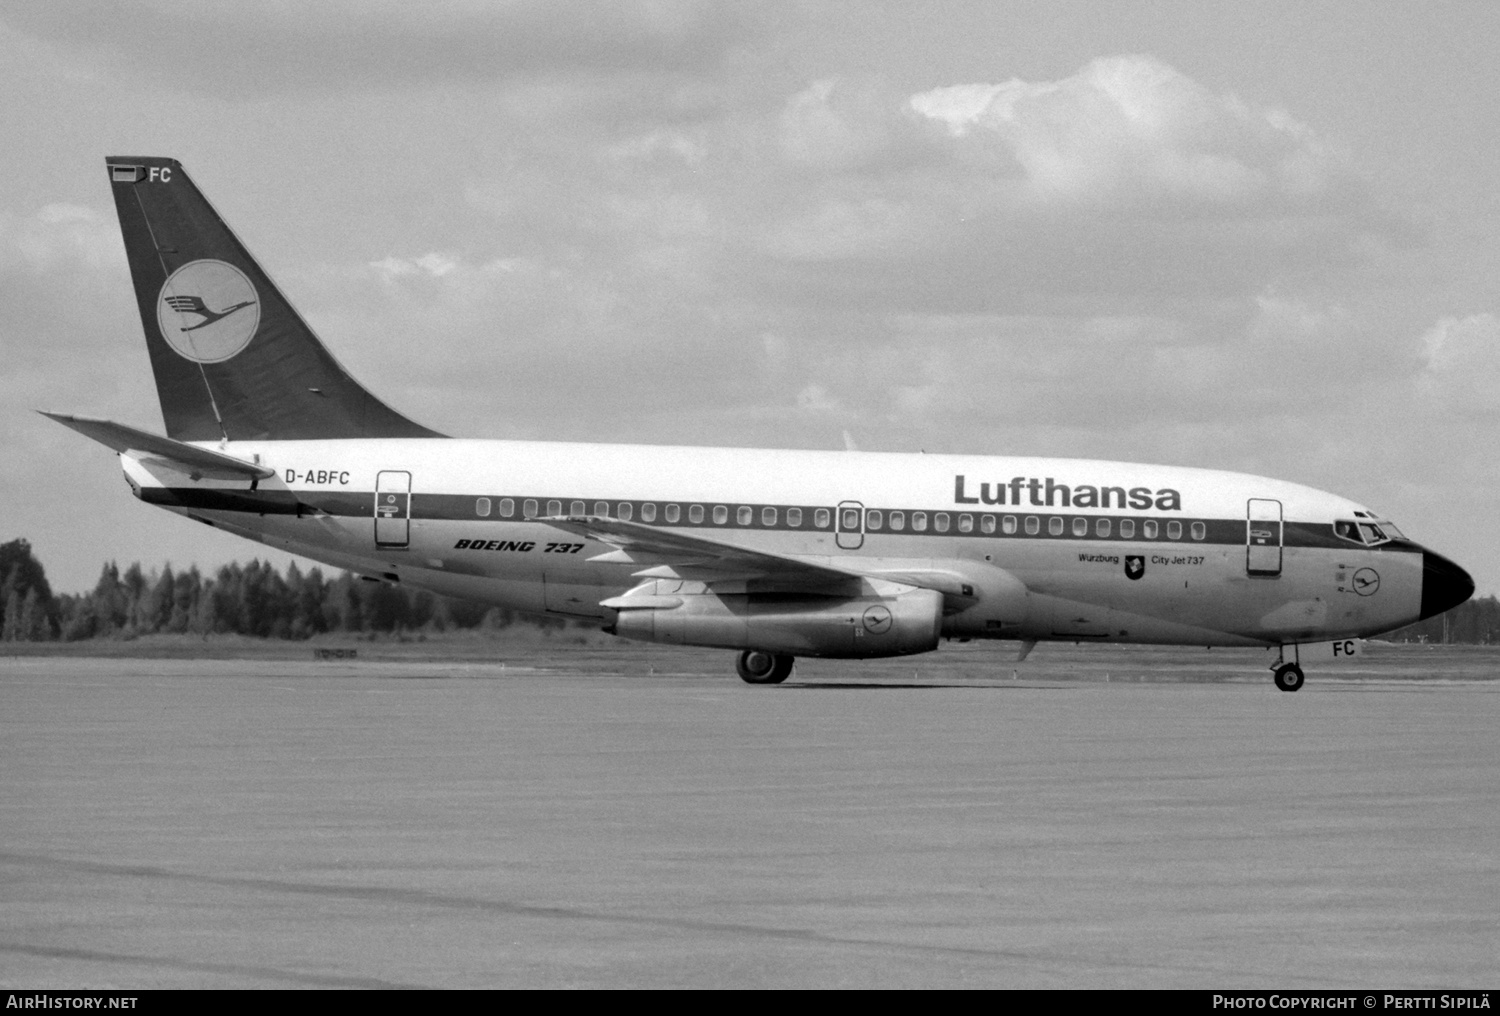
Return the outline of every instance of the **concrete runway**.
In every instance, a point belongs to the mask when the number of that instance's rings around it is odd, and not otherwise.
[[[1256,683],[1143,683],[957,679],[910,682],[912,662],[892,663],[863,683],[859,664],[807,666],[782,688],[748,688],[726,673],[730,654],[708,654],[712,677],[581,669],[559,648],[537,669],[479,663],[0,659],[0,984],[11,988],[643,986],[1491,988],[1500,966],[1500,682],[1310,682],[1296,696]]]

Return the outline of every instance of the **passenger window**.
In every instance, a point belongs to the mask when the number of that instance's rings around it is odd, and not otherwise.
[[[1142,525],[1143,529],[1143,538],[1150,540],[1155,540],[1158,536],[1158,524],[1156,520],[1145,520]]]
[[[664,512],[666,522],[675,524],[679,522],[681,515],[681,510],[680,505],[674,503],[666,505]]]
[[[883,513],[879,510],[870,510],[866,512],[866,529],[875,530],[881,528],[883,521]]]
[[[625,502],[617,503],[616,513],[616,517],[624,521],[628,521],[632,518],[633,512],[633,507],[631,503]]]
[[[705,514],[704,507],[699,504],[694,504],[689,506],[688,515],[690,522],[694,524],[701,524],[704,520]]]
[[[573,500],[570,506],[570,515],[579,516],[585,515],[587,511],[585,503],[580,500]]]
[[[1135,534],[1135,521],[1131,519],[1125,519],[1120,522],[1119,532],[1121,537],[1127,539],[1133,538]]]
[[[713,508],[712,516],[714,524],[719,525],[725,524],[728,520],[728,507],[720,505]]]
[[[1206,526],[1204,522],[1196,521],[1191,524],[1190,530],[1192,539],[1200,542],[1206,538]]]
[[[799,528],[802,523],[802,509],[794,507],[788,509],[787,516],[787,525],[793,528]]]
[[[958,520],[958,528],[960,532],[965,533],[973,532],[973,517],[968,514],[962,514]]]
[[[814,514],[814,525],[818,528],[827,528],[831,520],[831,513],[829,509],[825,508],[817,508]]]
[[[1025,532],[1029,535],[1038,535],[1040,528],[1040,524],[1039,517],[1035,516],[1027,516],[1025,523]]]
[[[736,509],[736,517],[737,525],[742,526],[748,526],[752,524],[754,519],[754,511],[752,507],[746,506],[741,506]]]
[[[1003,518],[1002,525],[1002,532],[1006,535],[1014,535],[1017,531],[1017,520],[1015,516],[1008,515]]]
[[[1101,518],[1096,521],[1095,527],[1096,535],[1102,538],[1107,538],[1111,535],[1112,523],[1110,519],[1106,518]]]
[[[538,510],[538,502],[534,499],[528,499],[524,502],[523,509],[524,517],[529,519],[537,516]]]
[[[950,525],[950,519],[947,513],[937,513],[934,517],[934,527],[937,532],[948,532]]]
[[[857,509],[849,508],[843,510],[842,515],[843,520],[842,525],[842,529],[847,532],[859,531],[860,525],[860,511]]]
[[[1051,517],[1048,522],[1048,530],[1050,535],[1055,536],[1063,535],[1064,529],[1064,520],[1059,517]]]
[[[514,514],[515,508],[515,503],[513,499],[505,498],[499,502],[499,514],[504,517],[510,517]]]
[[[773,527],[777,524],[778,513],[776,508],[772,507],[766,507],[762,509],[761,516],[762,526]]]
[[[1182,522],[1173,520],[1167,523],[1167,535],[1169,539],[1174,540],[1180,539],[1182,534]]]
[[[928,522],[926,513],[922,512],[914,512],[912,515],[912,530],[919,532],[926,531]]]
[[[594,505],[594,514],[597,516],[608,517],[610,513],[608,503],[604,501],[597,501]]]
[[[485,497],[477,498],[476,505],[476,514],[481,517],[488,517],[491,511],[491,500]]]
[[[560,500],[549,500],[547,504],[547,514],[550,516],[557,516],[562,514],[562,506]]]
[[[981,531],[986,534],[993,534],[996,530],[996,517],[992,515],[986,515],[981,517]],[[1012,522],[1012,531],[1015,528]]]
[[[902,531],[905,527],[905,513],[900,511],[891,511],[889,517],[889,521],[890,529],[894,531]]]
[[[655,504],[650,502],[642,504],[642,521],[649,523],[654,522],[657,514],[657,508]]]
[[[1072,532],[1075,537],[1083,537],[1087,536],[1088,530],[1088,519],[1081,517],[1075,517],[1072,522]]]

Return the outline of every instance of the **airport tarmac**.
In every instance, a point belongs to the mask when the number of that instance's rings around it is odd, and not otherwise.
[[[733,678],[731,654],[555,649],[505,661],[396,659],[313,662],[304,647],[285,659],[0,658],[0,983],[9,988],[332,987],[902,987],[1489,988],[1500,970],[1500,653],[1467,657],[1447,675],[1427,657],[1392,655],[1354,680],[1313,672],[1301,693],[1277,693],[1258,661],[1218,653],[1152,657],[1090,646],[1085,666],[1042,650],[1025,666],[995,647],[878,664],[804,663],[786,686],[756,689]],[[1201,679],[1210,660],[1234,677]]]

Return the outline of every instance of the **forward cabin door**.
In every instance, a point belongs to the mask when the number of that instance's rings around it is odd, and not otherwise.
[[[409,543],[409,530],[411,487],[411,474],[406,471],[380,471],[377,476],[374,511],[374,533],[376,546],[383,549],[406,548]]]
[[[1249,499],[1247,506],[1247,575],[1262,577],[1278,577],[1282,570],[1283,532],[1282,504],[1279,500],[1263,499]]]

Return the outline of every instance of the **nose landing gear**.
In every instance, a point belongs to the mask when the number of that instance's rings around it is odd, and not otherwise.
[[[775,654],[753,650],[748,650],[739,654],[736,663],[737,674],[748,684],[779,684],[786,680],[793,668],[794,658],[789,655]]]

